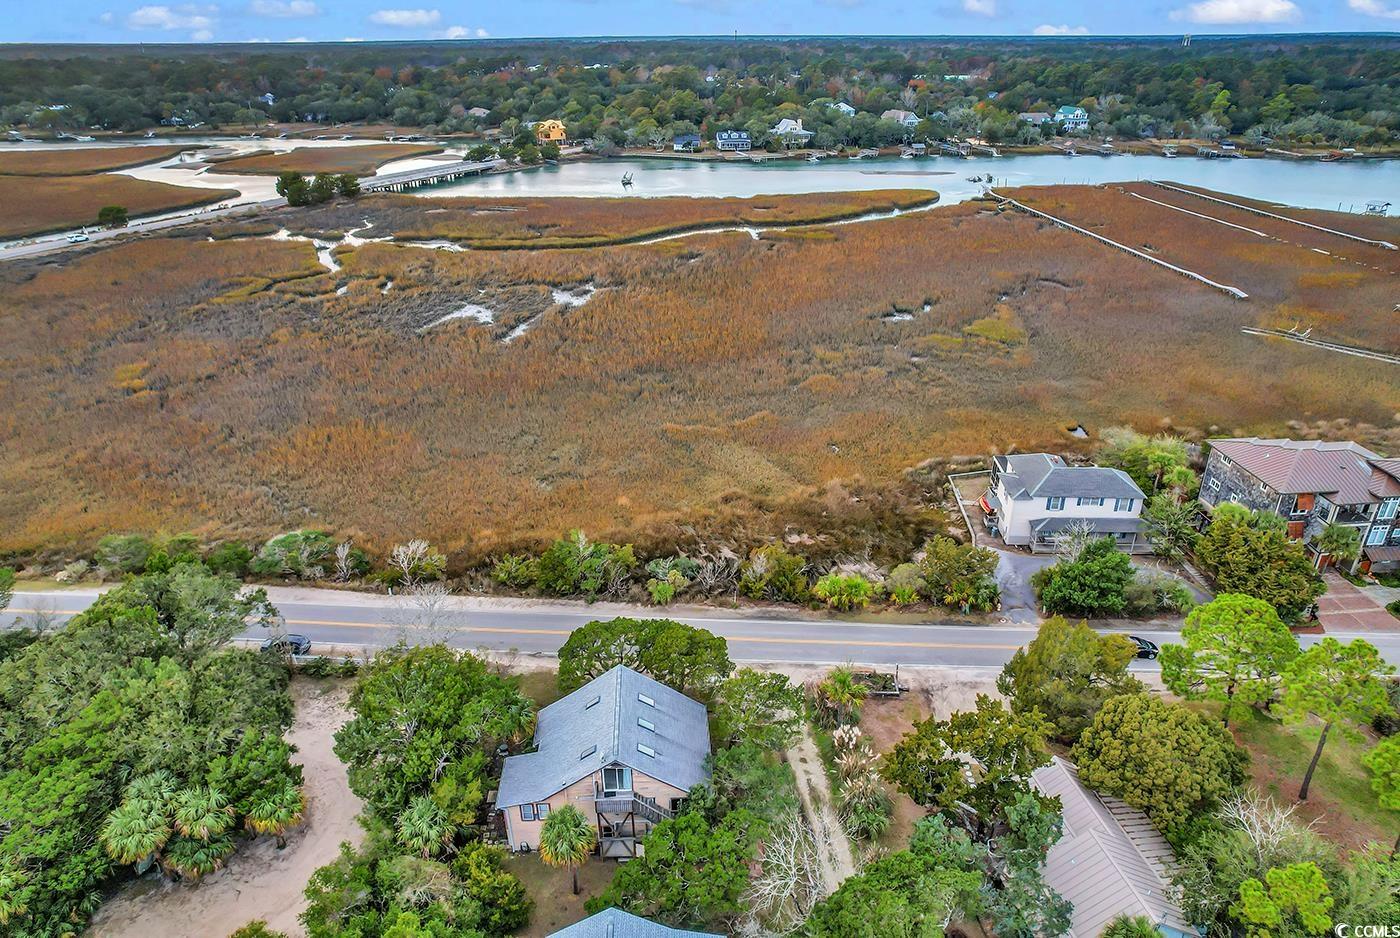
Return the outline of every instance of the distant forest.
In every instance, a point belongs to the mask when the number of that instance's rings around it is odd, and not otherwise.
[[[621,145],[655,143],[681,134],[747,129],[761,146],[779,118],[801,118],[817,146],[888,144],[902,138],[977,135],[995,142],[1033,143],[1051,131],[1017,118],[1021,112],[1052,112],[1064,105],[1084,107],[1089,116],[1088,134],[1121,138],[1239,136],[1317,145],[1382,145],[1395,142],[1400,124],[1400,36],[1199,37],[1187,47],[1178,39],[960,39],[858,38],[497,41],[343,44],[159,46],[11,46],[0,53],[0,125],[37,130],[121,130],[200,124],[213,129],[273,121],[372,122],[437,134],[468,133],[548,118],[564,120],[570,137]],[[910,111],[920,123],[883,118],[890,110]]]

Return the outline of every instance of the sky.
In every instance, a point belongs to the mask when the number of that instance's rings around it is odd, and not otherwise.
[[[206,42],[455,39],[531,37],[760,34],[1037,35],[1151,35],[1271,32],[1400,31],[1400,0],[1118,0],[1114,2],[1070,2],[1066,0],[515,0],[465,3],[422,0],[89,0],[4,0],[5,15],[0,26],[0,42]]]

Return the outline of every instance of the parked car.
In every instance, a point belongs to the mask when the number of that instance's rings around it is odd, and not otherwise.
[[[1157,659],[1159,652],[1159,646],[1155,643],[1151,641],[1137,636],[1130,635],[1128,636],[1137,646],[1137,653],[1135,657],[1149,659]]]
[[[311,652],[312,644],[309,638],[304,635],[296,633],[290,633],[283,636],[272,637],[263,642],[261,647],[263,651],[273,651],[280,654],[307,655]]]

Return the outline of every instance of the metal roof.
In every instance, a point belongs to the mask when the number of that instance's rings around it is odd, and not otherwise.
[[[1087,526],[1095,533],[1105,534],[1143,532],[1148,526],[1139,518],[1056,517],[1040,519],[1031,523],[1030,527],[1038,534],[1052,534],[1071,526]]]
[[[1055,497],[1095,497],[1144,499],[1145,495],[1132,479],[1122,470],[1104,467],[1069,467],[1060,456],[1044,453],[994,456],[999,479],[1012,499]]]
[[[1195,932],[1171,898],[1169,879],[1175,860],[1169,845],[1142,813],[1118,799],[1097,794],[1083,785],[1073,764],[1056,756],[1051,763],[1033,772],[1032,782],[1043,794],[1059,797],[1063,808],[1064,830],[1062,838],[1049,850],[1044,867],[1044,881],[1072,904],[1070,938],[1098,938],[1113,919],[1121,915],[1141,915],[1180,932]]]
[[[1400,460],[1383,458],[1356,442],[1297,441],[1289,439],[1263,439],[1252,437],[1211,440],[1211,447],[1280,494],[1322,494],[1335,503],[1347,505],[1374,503],[1385,497],[1400,495]]]
[[[714,934],[673,928],[653,922],[616,908],[609,908],[551,934],[548,938],[722,938]]]
[[[505,758],[496,803],[499,808],[542,801],[605,766],[618,763],[684,791],[708,778],[705,762],[710,751],[706,708],[701,704],[632,669],[619,665],[558,701],[538,711],[535,751]]]

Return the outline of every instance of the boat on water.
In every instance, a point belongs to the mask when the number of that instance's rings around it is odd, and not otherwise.
[[[822,158],[821,155],[815,153],[808,156],[806,161],[810,163],[816,163],[820,162]]]
[[[621,182],[622,186],[629,188],[633,185],[633,176],[632,172],[626,172],[622,177]]]

